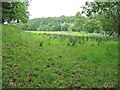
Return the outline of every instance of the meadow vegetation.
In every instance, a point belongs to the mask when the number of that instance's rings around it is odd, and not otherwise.
[[[19,2],[2,2],[2,19],[1,17],[2,25],[2,32],[0,32],[2,40],[2,55],[2,85],[6,90],[9,88],[118,88],[120,81],[118,77],[118,45],[120,38],[120,2],[97,2],[96,0],[93,2],[85,2],[82,7],[82,11],[75,14],[77,15],[71,16],[47,17],[29,19],[28,7],[31,0],[27,0],[27,2],[23,2],[23,0],[19,0]],[[46,5],[42,5],[46,7]],[[1,78],[0,83],[1,85]]]
[[[2,66],[3,88],[69,88],[73,87],[80,88],[90,88],[94,87],[99,88],[105,88],[109,87],[110,88],[117,87],[118,83],[118,68],[118,44],[117,40],[111,37],[112,38],[108,38],[101,36],[102,37],[93,36],[77,35],[72,35],[45,33],[39,33],[27,32],[19,30],[17,28],[7,25],[3,25],[2,30],[2,35],[3,39],[2,42],[2,55],[3,59],[2,62]]]

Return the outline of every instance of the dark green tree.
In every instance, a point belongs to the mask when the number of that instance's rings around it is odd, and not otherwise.
[[[61,31],[68,31],[69,25],[68,23],[63,23],[61,26]]]
[[[64,31],[68,31],[69,24],[70,25],[74,23],[74,16],[62,16],[60,17],[44,17],[40,18],[30,19],[28,23],[28,28],[25,29],[33,30],[48,31],[59,31],[63,30]],[[73,28],[72,30],[74,30]]]
[[[81,12],[87,15],[87,16],[91,16],[95,18],[97,14],[98,16],[98,14],[101,15],[105,15],[106,18],[113,18],[114,22],[112,23],[116,23],[116,26],[114,27],[117,27],[117,32],[119,37],[120,35],[120,2],[119,1],[117,2],[118,1],[114,2],[99,2],[95,1],[97,2],[86,2],[84,7],[83,5],[83,11]]]
[[[107,34],[111,36],[112,34],[113,36],[114,32],[118,32],[117,26],[116,23],[115,23],[113,18],[112,17],[106,18],[106,16],[104,15],[97,15],[96,20],[99,21],[100,25],[102,29],[102,31],[103,31]]]
[[[77,12],[75,18],[74,27],[75,25],[75,30],[78,31],[82,31],[83,29],[83,25],[85,21],[85,17],[80,14],[80,12]]]
[[[101,27],[99,21],[97,21],[93,19],[90,19],[87,21],[86,22],[83,26],[84,30],[90,33],[95,33],[93,32],[97,33],[100,33],[101,29]]]
[[[20,1],[18,2],[2,2],[2,23],[6,22],[10,23],[11,21],[15,21],[19,22],[20,21],[25,23],[25,21],[26,23],[28,18],[29,12],[28,14],[27,8],[29,4],[29,1],[25,2]]]

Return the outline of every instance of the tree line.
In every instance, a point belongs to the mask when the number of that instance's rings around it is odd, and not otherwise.
[[[19,0],[19,2],[2,2],[2,23],[4,24],[5,22],[10,23],[17,22],[13,24],[18,26],[23,27],[21,28],[27,30],[44,31],[76,31],[78,32],[83,31],[91,33],[102,33],[104,32],[110,35],[114,34],[114,33],[118,34],[119,37],[120,35],[120,11],[120,3],[119,1],[113,2],[97,2],[96,0],[93,2],[86,2],[84,6],[83,4],[82,11],[83,12],[77,12],[75,16],[66,16],[56,17],[38,18],[30,20],[28,17],[29,16],[28,9],[29,4],[29,0],[26,1],[28,2],[22,2],[22,0]],[[83,16],[84,13],[87,16]],[[18,23],[20,24],[17,24]]]
[[[20,27],[25,30],[40,31],[73,31],[80,32],[84,31],[82,32],[95,33],[106,33],[110,35],[114,34],[114,33],[116,29],[116,33],[117,31],[116,23],[115,23],[113,18],[106,18],[106,15],[96,15],[96,17],[90,17],[84,16],[79,12],[77,12],[75,16],[68,16],[52,17],[47,17],[39,18],[28,20],[28,23],[24,24],[21,23]]]

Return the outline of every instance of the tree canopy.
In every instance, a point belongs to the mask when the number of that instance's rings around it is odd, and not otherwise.
[[[28,14],[27,8],[29,4],[29,1],[23,2],[19,0],[19,2],[2,2],[2,23],[6,22],[11,23],[9,22],[15,21],[19,22],[19,21],[23,22],[27,22],[29,13]]]
[[[113,22],[110,23],[114,24],[114,26],[110,28],[114,28],[117,27],[117,30],[113,29],[116,31],[117,31],[119,37],[120,35],[120,16],[119,18],[120,14],[120,11],[119,13],[120,9],[120,2],[87,2],[86,2],[84,7],[83,5],[83,9],[82,13],[84,13],[88,16],[90,16],[96,18],[96,16],[100,15],[104,15],[105,17],[105,19],[109,19],[112,20],[113,18]]]

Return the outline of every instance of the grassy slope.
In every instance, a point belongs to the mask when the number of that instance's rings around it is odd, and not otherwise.
[[[25,87],[29,88],[36,87],[42,87],[46,88],[46,87],[50,88],[55,87],[82,87],[82,88],[86,87],[90,88],[91,87],[115,87],[117,84],[117,62],[118,58],[117,47],[117,42],[109,41],[99,45],[99,46],[94,42],[87,42],[84,44],[78,44],[74,46],[67,46],[67,40],[61,39],[62,38],[55,39],[50,41],[50,45],[49,42],[48,36],[37,33],[24,32],[10,26],[3,26],[3,42],[2,44],[3,48],[2,52],[3,58],[3,63],[2,61],[3,67],[3,87]],[[42,46],[40,46],[41,41],[42,42],[43,42]]]

